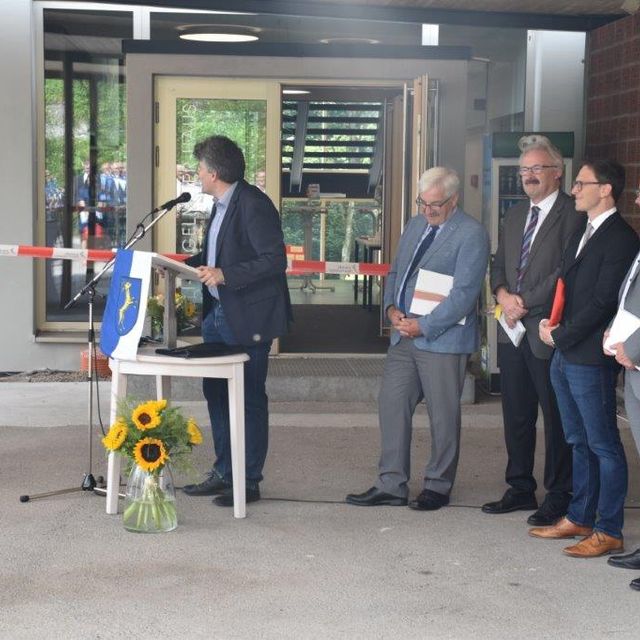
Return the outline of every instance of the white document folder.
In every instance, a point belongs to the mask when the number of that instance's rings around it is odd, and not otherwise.
[[[527,330],[519,319],[512,328],[508,325],[503,312],[501,310],[498,321],[503,328],[505,332],[516,348],[520,345]]]
[[[640,318],[620,307],[609,330],[609,335],[604,344],[605,348],[615,355],[616,350],[611,346],[623,342],[640,327]]]
[[[449,294],[453,286],[453,276],[448,275],[429,270],[420,269],[418,275],[414,293],[410,308],[410,313],[421,316],[430,314]],[[462,318],[457,324],[464,325],[467,318]]]

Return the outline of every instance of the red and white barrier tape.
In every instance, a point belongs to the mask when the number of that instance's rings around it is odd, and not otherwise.
[[[57,247],[47,247],[20,245],[4,245],[0,244],[0,257],[27,257],[49,259],[57,259],[91,261],[108,261],[114,257],[114,252],[110,250],[77,249]],[[189,257],[187,254],[162,254],[175,260],[182,261]]]
[[[319,273],[329,274],[348,275],[385,276],[389,270],[389,264],[363,263],[321,261],[298,260],[288,260],[288,273],[300,275]]]
[[[113,257],[114,253],[108,250],[78,249],[54,247],[45,247],[21,245],[6,245],[0,244],[0,257],[28,257],[46,259],[57,259],[91,261],[108,261]],[[350,275],[385,276],[388,272],[389,264],[338,262],[302,260],[288,260],[288,272],[297,275],[315,274],[322,273],[327,274]],[[162,254],[168,257],[180,261],[184,260],[189,256],[185,254]]]

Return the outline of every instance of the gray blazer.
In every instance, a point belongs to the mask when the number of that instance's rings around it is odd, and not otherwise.
[[[640,318],[640,283],[639,278],[640,266],[634,274],[625,300],[624,309]],[[626,354],[636,366],[640,366],[640,329],[638,329],[627,338],[624,342],[624,350]],[[636,370],[625,371],[625,375],[630,383],[635,396],[640,399],[640,371]],[[621,286],[619,293],[619,297],[620,301],[630,275],[636,263],[640,258],[640,252],[634,260]]]
[[[634,274],[625,300],[624,309],[636,316],[640,317],[640,296],[639,267]],[[624,343],[624,351],[636,366],[640,366],[640,329],[638,329],[627,338]],[[630,274],[638,259],[640,259],[640,254],[638,254],[624,280],[619,293],[619,300],[620,300],[629,279]]]
[[[520,294],[529,313],[521,319],[526,329],[526,337],[532,352],[537,358],[550,359],[553,350],[539,339],[538,326],[541,319],[548,316],[560,268],[562,257],[570,238],[584,222],[584,216],[576,212],[573,199],[560,191],[554,204],[537,233],[532,245],[522,281]],[[506,213],[500,235],[498,248],[491,265],[491,290],[495,293],[499,287],[505,286],[510,293],[515,293],[516,289],[517,274],[525,225],[531,202],[526,200],[511,207]],[[502,327],[498,325],[498,342],[511,342]]]
[[[486,273],[490,248],[488,235],[481,223],[457,208],[440,231],[417,267],[410,275],[407,284],[407,300],[412,298],[419,268],[426,269],[453,276],[453,287],[448,297],[439,304],[431,314],[419,317],[418,321],[423,335],[413,339],[417,348],[430,352],[463,354],[475,352],[479,345],[479,336],[477,316],[477,302]],[[396,255],[385,283],[384,302],[385,311],[391,304],[395,305],[405,272],[409,267],[416,247],[427,225],[426,217],[418,215],[409,221],[401,237]],[[390,342],[395,345],[400,339],[399,333],[393,328]],[[462,318],[467,318],[464,325],[457,324]]]

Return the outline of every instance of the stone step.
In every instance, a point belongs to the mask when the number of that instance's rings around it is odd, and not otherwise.
[[[384,356],[297,357],[285,356],[275,356],[270,359],[267,383],[267,392],[271,402],[289,402],[304,401],[321,402],[325,401],[346,402],[376,402],[384,365]],[[188,378],[177,378],[172,381],[172,398],[185,401],[202,399],[201,380]],[[155,394],[153,378],[145,376],[128,376],[128,393],[134,395],[144,397],[151,397]],[[475,404],[475,377],[469,371],[466,376],[462,399],[462,404]]]

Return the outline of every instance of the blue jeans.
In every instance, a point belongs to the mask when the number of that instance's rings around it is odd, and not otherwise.
[[[573,496],[566,516],[575,524],[589,527],[621,539],[624,517],[624,507],[628,478],[626,458],[617,427],[615,390],[617,369],[607,366],[572,364],[556,349],[551,364],[551,379],[556,395],[566,439],[573,451]]]
[[[268,367],[268,357],[272,340],[243,348],[251,358],[244,365],[246,468],[246,478],[247,486],[254,487],[263,479],[262,472],[267,453],[268,443],[268,400],[266,392],[266,382]],[[218,378],[203,378],[203,392],[208,404],[216,458],[214,468],[226,481],[231,482],[232,474],[230,439],[230,425],[227,380]],[[236,345],[237,341],[225,318],[222,306],[216,301],[203,321],[202,332],[204,342],[220,342],[230,345]]]

